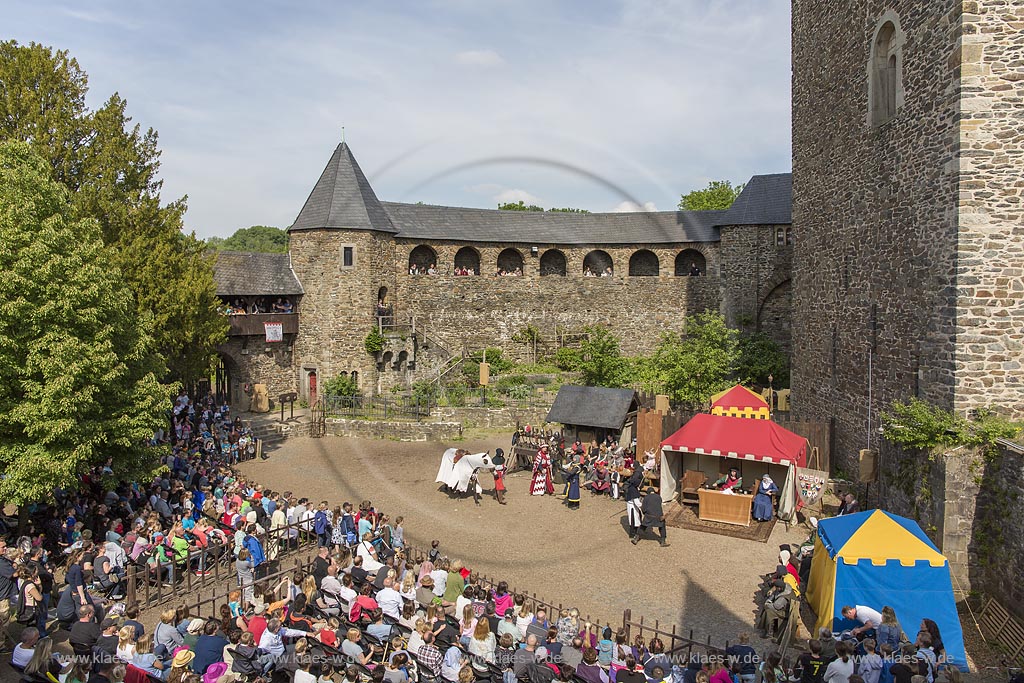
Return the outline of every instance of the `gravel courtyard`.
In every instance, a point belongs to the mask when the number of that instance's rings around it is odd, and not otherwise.
[[[469,568],[508,582],[519,591],[533,593],[549,602],[577,606],[582,614],[604,623],[621,624],[623,609],[632,608],[633,617],[693,630],[695,638],[711,637],[715,644],[734,639],[739,631],[753,631],[754,594],[760,575],[774,569],[779,545],[806,539],[807,530],[776,525],[768,544],[733,539],[705,533],[669,528],[669,548],[661,548],[653,538],[633,547],[625,534],[625,503],[584,493],[581,508],[572,512],[553,496],[528,496],[529,473],[523,471],[506,477],[509,504],[500,507],[490,494],[491,477],[480,476],[486,494],[478,508],[471,499],[450,499],[434,482],[443,450],[453,445],[476,452],[509,446],[507,436],[450,444],[377,441],[328,436],[320,439],[291,438],[274,451],[269,460],[245,462],[239,470],[270,488],[336,504],[367,499],[393,518],[402,514],[407,541],[423,548],[439,538],[444,556],[462,559]]]

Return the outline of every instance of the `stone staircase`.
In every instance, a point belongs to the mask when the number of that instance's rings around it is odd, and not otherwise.
[[[264,451],[274,449],[291,436],[308,436],[310,432],[310,414],[299,415],[284,422],[278,422],[276,414],[272,413],[265,416],[255,416],[247,421],[255,437],[262,441]]]

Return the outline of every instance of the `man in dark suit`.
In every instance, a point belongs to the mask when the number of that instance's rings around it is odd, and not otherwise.
[[[642,520],[641,524],[632,538],[632,542],[635,546],[640,541],[640,535],[646,528],[654,528],[658,530],[660,537],[660,546],[665,547],[670,545],[666,538],[666,526],[664,520],[662,497],[655,491],[654,487],[647,487],[641,506]]]

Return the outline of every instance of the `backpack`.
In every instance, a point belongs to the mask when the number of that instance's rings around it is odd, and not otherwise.
[[[36,623],[36,605],[27,605],[27,587],[31,584],[26,580],[20,589],[17,604],[17,608],[15,620],[20,624],[29,625]]]

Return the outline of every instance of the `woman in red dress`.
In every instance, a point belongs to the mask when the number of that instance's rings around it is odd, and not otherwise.
[[[551,459],[548,445],[544,444],[540,448],[535,459],[531,484],[531,495],[538,495],[553,494],[554,490],[553,486],[552,475]]]

